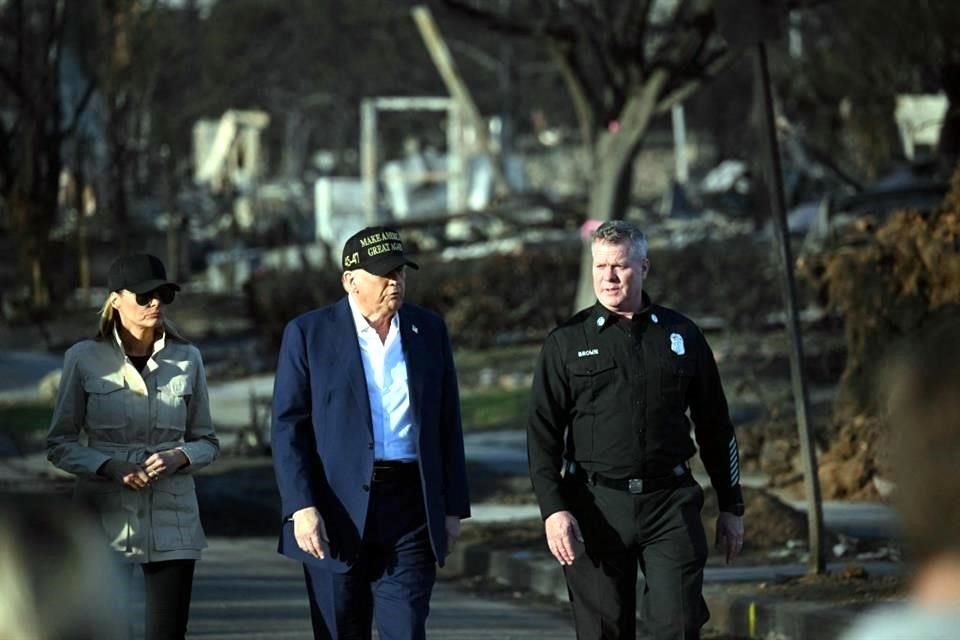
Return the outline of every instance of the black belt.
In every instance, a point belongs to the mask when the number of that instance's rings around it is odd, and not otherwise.
[[[678,488],[689,482],[690,474],[687,464],[680,464],[673,468],[671,475],[645,478],[609,478],[593,472],[588,472],[575,462],[568,462],[566,469],[568,475],[593,485],[597,485],[612,489],[624,491],[634,494],[642,494],[665,489]]]
[[[405,461],[381,460],[374,463],[372,478],[372,482],[376,484],[390,482],[396,482],[410,479],[419,476],[419,471],[417,461]]]

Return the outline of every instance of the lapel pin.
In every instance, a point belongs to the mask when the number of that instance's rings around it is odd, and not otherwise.
[[[603,327],[605,323],[605,318],[601,316],[597,318],[596,323],[598,327]]]
[[[652,312],[650,317],[653,323],[658,323],[658,318],[656,314]]]
[[[411,325],[411,330],[412,328],[413,333],[418,334],[419,332],[418,327],[415,325]]]

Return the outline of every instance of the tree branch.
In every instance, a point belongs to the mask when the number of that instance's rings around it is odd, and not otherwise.
[[[63,47],[63,35],[66,17],[66,11],[62,4],[61,0],[52,0],[50,5],[49,24],[49,31],[47,44],[43,52],[44,62],[49,65],[45,75],[44,99],[50,99],[55,106],[54,110],[59,119],[60,111],[59,65]],[[50,57],[49,52],[54,49],[54,55]]]
[[[7,86],[10,91],[24,104],[25,108],[32,108],[32,101],[25,91],[23,87],[6,67],[0,66],[0,81]]]
[[[570,94],[574,107],[580,129],[582,142],[587,150],[592,150],[594,142],[594,132],[596,124],[596,115],[598,111],[598,106],[587,93],[585,80],[581,71],[577,66],[569,50],[565,50],[563,45],[548,39],[547,44],[548,50],[558,67]]]
[[[12,131],[16,124],[8,131],[2,124],[0,120],[0,194],[5,192],[7,183],[10,181],[12,173],[12,146],[10,142],[12,135]]]
[[[585,42],[596,61],[600,74],[600,83],[608,91],[600,98],[605,119],[611,119],[623,109],[630,81],[630,74],[628,70],[632,64],[629,55],[624,55],[614,42],[609,39],[609,29],[598,19],[596,15],[584,6],[578,5],[577,18],[576,22],[579,32],[579,40]]]
[[[634,41],[638,39],[642,40],[642,30],[645,26],[644,21],[649,8],[650,3],[642,0],[634,0],[630,1],[625,1],[620,3],[621,10],[616,19],[616,24],[620,26],[619,39],[623,46],[630,47]]]
[[[717,54],[712,60],[706,62],[701,73],[694,77],[690,77],[677,87],[667,90],[664,95],[658,102],[656,109],[657,114],[668,112],[673,106],[682,102],[698,89],[703,82],[713,78],[721,71],[731,64],[740,56],[742,52],[726,49]]]
[[[495,12],[479,9],[461,0],[443,0],[443,4],[454,11],[491,30],[508,35],[524,37],[541,36],[548,36],[554,39],[575,42],[578,34],[573,29],[550,25],[549,20],[543,20],[531,25],[511,20]]]

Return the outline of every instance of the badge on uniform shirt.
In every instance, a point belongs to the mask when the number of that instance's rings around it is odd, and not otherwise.
[[[685,354],[685,347],[683,338],[680,334],[676,333],[670,333],[671,350],[676,354],[681,356]]]
[[[650,317],[652,322],[656,324],[657,322],[658,324],[658,317],[655,313],[651,313]]]

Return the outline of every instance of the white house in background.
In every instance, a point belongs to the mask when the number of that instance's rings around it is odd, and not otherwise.
[[[242,192],[253,186],[263,173],[264,165],[260,139],[261,132],[269,123],[269,115],[263,111],[251,110],[227,110],[219,120],[200,120],[195,123],[193,129],[194,183],[209,186],[213,192],[221,192],[227,184]]]
[[[912,161],[918,150],[934,150],[937,146],[941,130],[948,106],[948,98],[943,94],[901,94],[896,97],[895,119],[900,135],[906,157]]]

